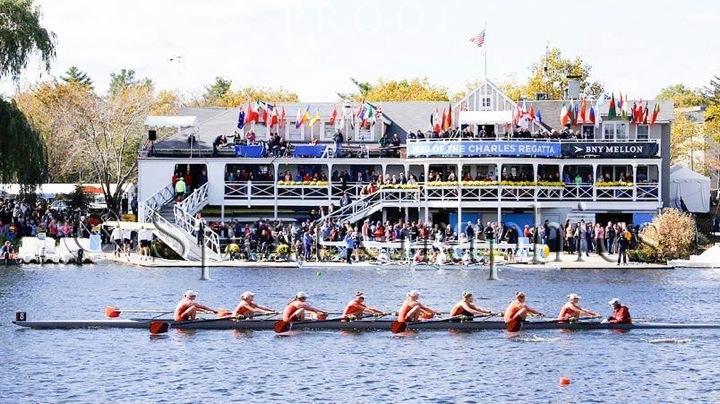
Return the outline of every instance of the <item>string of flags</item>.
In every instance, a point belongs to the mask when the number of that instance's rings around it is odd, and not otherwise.
[[[447,108],[443,108],[442,113],[437,108],[430,116],[430,121],[428,129],[430,131],[437,133],[450,129],[453,125],[453,113],[452,106],[450,103]],[[461,110],[466,107],[461,106]]]
[[[241,106],[238,115],[237,129],[242,129],[247,125],[252,123],[265,125],[271,128],[277,125],[283,126],[287,121],[285,108],[261,101],[249,102],[246,107]],[[375,124],[382,116],[382,108],[363,102],[354,111],[348,112],[343,108],[340,113],[335,105],[326,123],[338,129],[344,128],[348,122],[353,130],[358,123],[361,128],[368,128]],[[311,105],[303,107],[298,107],[293,125],[298,129],[304,126],[311,127],[323,121],[319,108],[315,107],[314,114],[311,114]]]
[[[655,124],[660,112],[659,102],[655,102],[651,112],[648,101],[643,102],[643,99],[633,101],[632,106],[627,97],[620,92],[617,100],[612,92],[608,107],[607,120],[627,120],[632,123],[639,124],[651,125]],[[578,102],[572,100],[562,106],[560,113],[560,121],[562,126],[566,126],[582,124],[592,124],[597,126],[601,121],[599,110],[603,102],[600,98],[594,106],[590,105],[585,97]]]

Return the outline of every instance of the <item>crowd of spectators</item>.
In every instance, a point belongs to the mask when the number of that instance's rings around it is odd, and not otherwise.
[[[49,205],[44,199],[39,199],[33,204],[13,199],[5,199],[0,201],[0,240],[14,242],[22,237],[37,236],[40,232],[51,238],[72,237],[80,235],[81,227],[81,216],[79,212],[74,212],[66,208],[50,209]]]

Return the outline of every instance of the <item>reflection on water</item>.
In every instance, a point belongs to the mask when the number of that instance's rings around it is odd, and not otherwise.
[[[702,270],[654,271],[504,270],[501,282],[486,281],[487,273],[476,271],[429,271],[326,269],[319,278],[313,270],[269,269],[212,269],[212,282],[199,281],[199,269],[145,269],[100,265],[79,267],[56,266],[13,268],[0,273],[0,337],[4,366],[0,367],[2,402],[72,401],[87,402],[146,402],[151,401],[224,402],[233,400],[255,402],[426,402],[538,401],[543,402],[687,402],[690,398],[707,402],[720,401],[716,364],[720,359],[720,334],[715,330],[636,330],[625,333],[602,331],[565,332],[553,330],[511,334],[501,331],[460,332],[422,331],[396,336],[388,332],[293,331],[291,336],[277,337],[270,331],[203,331],[173,330],[161,336],[150,336],[146,330],[21,330],[9,323],[17,310],[26,311],[30,319],[100,318],[107,304],[124,308],[172,308],[185,289],[199,290],[199,301],[215,307],[233,307],[244,290],[253,290],[259,303],[280,309],[297,290],[308,292],[312,304],[338,312],[357,290],[365,291],[368,305],[395,312],[408,289],[419,289],[424,303],[447,312],[465,290],[470,290],[489,308],[500,312],[518,289],[526,292],[529,304],[553,316],[560,308],[568,292],[580,293],[583,306],[608,315],[607,301],[616,296],[629,305],[634,317],[667,321],[720,322],[717,305],[720,271]],[[568,376],[573,382],[567,389],[557,387],[559,377]],[[709,318],[695,319],[696,313],[708,313]]]

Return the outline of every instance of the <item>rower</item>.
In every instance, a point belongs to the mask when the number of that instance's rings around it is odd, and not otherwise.
[[[241,296],[241,300],[232,313],[233,317],[243,316],[244,317],[253,317],[254,315],[265,314],[277,314],[276,311],[268,307],[262,306],[254,302],[254,293],[250,291],[245,291]]]
[[[622,305],[618,298],[614,298],[608,302],[613,308],[613,312],[611,316],[607,318],[608,319],[603,322],[607,323],[620,324],[632,324],[632,321],[628,306]]]
[[[584,314],[588,316],[596,317],[600,314],[581,308],[579,305],[580,296],[574,293],[572,293],[567,296],[568,300],[562,307],[558,316],[558,320],[569,321],[573,321],[577,320]]]
[[[305,319],[305,312],[311,312],[316,314],[318,320],[323,320],[327,318],[328,313],[322,310],[312,307],[306,301],[308,296],[303,292],[298,292],[294,298],[288,303],[283,312],[283,321],[286,322],[301,321]]]
[[[473,294],[465,290],[462,295],[462,299],[457,303],[453,306],[450,312],[450,317],[457,317],[462,316],[471,318],[475,316],[492,315],[492,311],[476,306],[474,303],[474,299]]]
[[[174,321],[181,321],[196,320],[197,312],[200,310],[211,312],[217,315],[218,311],[204,305],[197,303],[196,300],[198,293],[192,290],[187,290],[175,309],[174,314]]]
[[[408,293],[398,313],[397,321],[400,322],[417,321],[420,319],[425,320],[433,318],[436,315],[442,314],[438,311],[426,306],[419,302],[420,293],[416,290],[413,290]]]
[[[364,314],[375,315],[380,315],[385,314],[380,310],[366,306],[364,302],[365,298],[364,293],[360,291],[357,291],[353,300],[348,303],[345,308],[342,314],[342,317],[347,320],[357,320],[362,318]]]
[[[525,300],[525,294],[522,292],[516,292],[515,298],[507,307],[504,314],[504,320],[506,324],[506,329],[511,332],[516,332],[520,330],[521,322],[525,320],[529,314],[534,314],[542,317],[544,314],[526,305]]]

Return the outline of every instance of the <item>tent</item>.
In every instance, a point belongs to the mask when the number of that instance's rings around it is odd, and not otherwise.
[[[669,205],[674,208],[683,209],[682,205],[684,204],[689,212],[700,213],[705,213],[709,212],[710,206],[710,180],[709,178],[697,173],[686,167],[678,165],[673,165],[670,170],[670,201]]]

